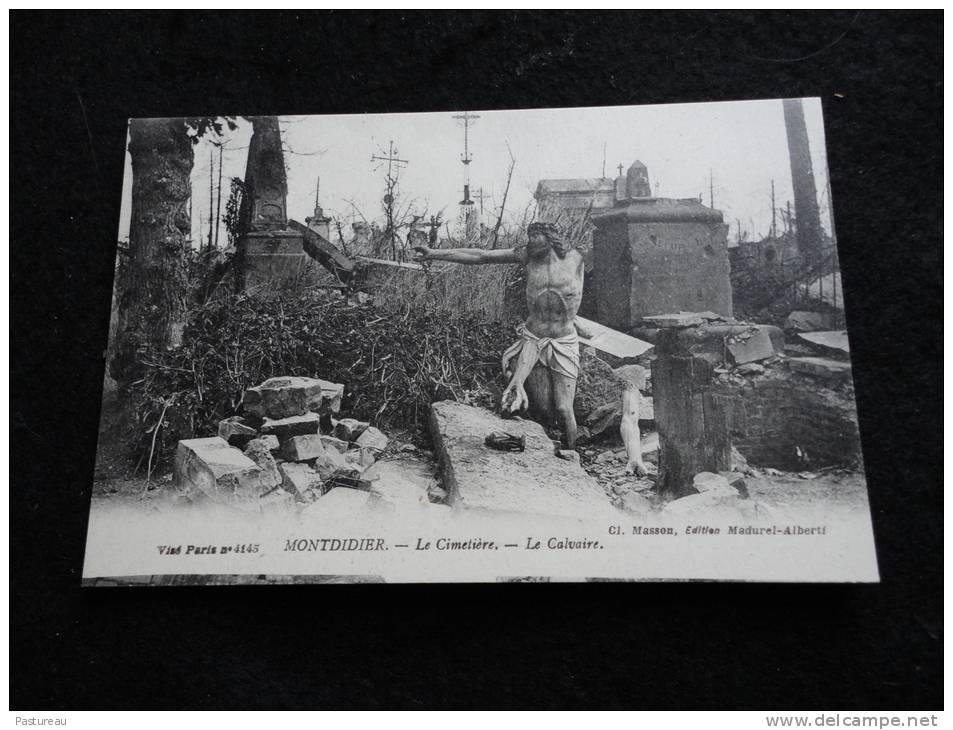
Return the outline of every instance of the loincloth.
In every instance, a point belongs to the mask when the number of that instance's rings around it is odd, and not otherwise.
[[[510,361],[520,355],[526,347],[530,347],[536,350],[535,361],[555,372],[574,380],[578,377],[579,369],[579,339],[575,328],[568,334],[557,338],[541,337],[536,336],[526,328],[525,324],[521,324],[517,329],[520,339],[508,348],[502,356],[502,366],[505,374]]]

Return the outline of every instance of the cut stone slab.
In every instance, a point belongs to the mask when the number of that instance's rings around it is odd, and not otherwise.
[[[299,435],[316,434],[319,432],[320,415],[310,412],[302,415],[278,419],[264,419],[261,428],[261,434],[276,436],[280,442]]]
[[[239,450],[230,446],[224,439],[217,437],[193,439],[179,441],[174,462],[173,475],[175,485],[185,494],[198,492],[217,502],[234,503],[255,500],[268,489],[262,489],[261,470],[257,464]]]
[[[824,330],[828,330],[831,324],[831,318],[827,315],[823,313],[806,311],[792,311],[785,321],[785,329],[791,330],[797,332],[806,332]]]
[[[300,463],[284,463],[278,466],[283,478],[282,489],[292,494],[303,495],[313,489],[321,490],[321,480],[317,472],[306,464]]]
[[[261,480],[262,486],[269,489],[282,484],[282,478],[274,458],[271,453],[270,444],[261,439],[254,439],[248,442],[244,451],[245,455],[258,465],[261,470]]]
[[[354,442],[363,448],[374,449],[378,451],[383,451],[386,447],[388,443],[388,439],[385,434],[375,427],[369,425]]]
[[[219,422],[218,429],[218,436],[223,439],[232,446],[243,448],[248,442],[257,437],[258,433],[256,429],[251,426],[240,416],[233,416]]]
[[[248,412],[273,419],[282,419],[291,416],[302,415],[310,411],[321,413],[326,412],[335,412],[339,411],[344,386],[319,379],[299,376],[270,378],[260,385],[246,390],[244,397],[244,407]]]
[[[836,331],[821,331],[806,333],[799,333],[799,338],[816,345],[846,353],[850,352],[846,329]]]
[[[791,370],[795,372],[808,374],[814,376],[827,379],[845,379],[850,376],[851,366],[849,362],[815,357],[798,357],[788,359]]]
[[[395,503],[429,505],[428,490],[438,485],[430,464],[415,460],[377,461],[363,473],[362,478],[371,482],[370,492],[387,501]]]
[[[502,419],[487,410],[451,401],[442,401],[431,405],[430,425],[446,487],[449,493],[448,502],[457,509],[553,515],[583,519],[606,518],[614,513],[608,498],[595,479],[587,474],[578,464],[555,457],[552,442],[538,423],[526,420]],[[521,452],[501,452],[484,445],[485,436],[493,431],[502,431],[525,439],[525,450]]]
[[[647,327],[662,328],[682,328],[702,325],[706,320],[697,313],[687,312],[680,312],[678,313],[664,314],[642,317],[642,324]]]
[[[369,427],[369,423],[350,418],[344,418],[335,423],[332,435],[337,438],[347,442],[353,442]]]
[[[326,452],[318,434],[307,434],[293,437],[284,442],[282,454],[290,461],[300,462],[316,459]]]
[[[727,343],[727,348],[733,362],[738,365],[767,359],[778,354],[768,328],[759,327],[751,332],[750,336],[736,336],[729,339]]]
[[[628,358],[636,358],[654,347],[651,343],[639,339],[596,322],[577,316],[576,319],[590,337],[579,337],[581,343],[621,359]]]

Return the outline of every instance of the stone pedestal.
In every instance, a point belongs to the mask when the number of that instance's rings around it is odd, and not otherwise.
[[[287,230],[276,230],[272,231],[251,231],[238,242],[235,269],[238,279],[237,284],[240,289],[258,294],[276,294],[296,286],[302,281],[309,258],[304,250],[302,237],[298,232]]]
[[[667,312],[690,311],[711,311],[728,317],[733,313],[727,249],[727,229],[721,212],[704,206],[697,199],[631,198],[618,201],[614,209],[593,212],[592,217],[596,227],[593,235],[594,271],[599,290],[597,308],[599,322],[617,329],[627,330],[638,325],[643,317]]]

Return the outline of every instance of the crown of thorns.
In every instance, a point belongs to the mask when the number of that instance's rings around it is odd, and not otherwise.
[[[527,229],[527,234],[532,235],[537,233],[558,235],[558,230],[555,224],[546,222],[535,222],[530,224]]]

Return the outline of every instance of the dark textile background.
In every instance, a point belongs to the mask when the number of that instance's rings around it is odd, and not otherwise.
[[[626,707],[631,708],[941,708],[942,602],[941,407],[942,17],[940,13],[435,14],[15,13],[11,15],[11,703],[14,708]],[[822,97],[864,446],[883,583],[869,586],[666,584],[351,586],[262,588],[80,589],[80,580],[101,390],[127,117],[205,114],[304,114],[634,104],[816,95]]]

